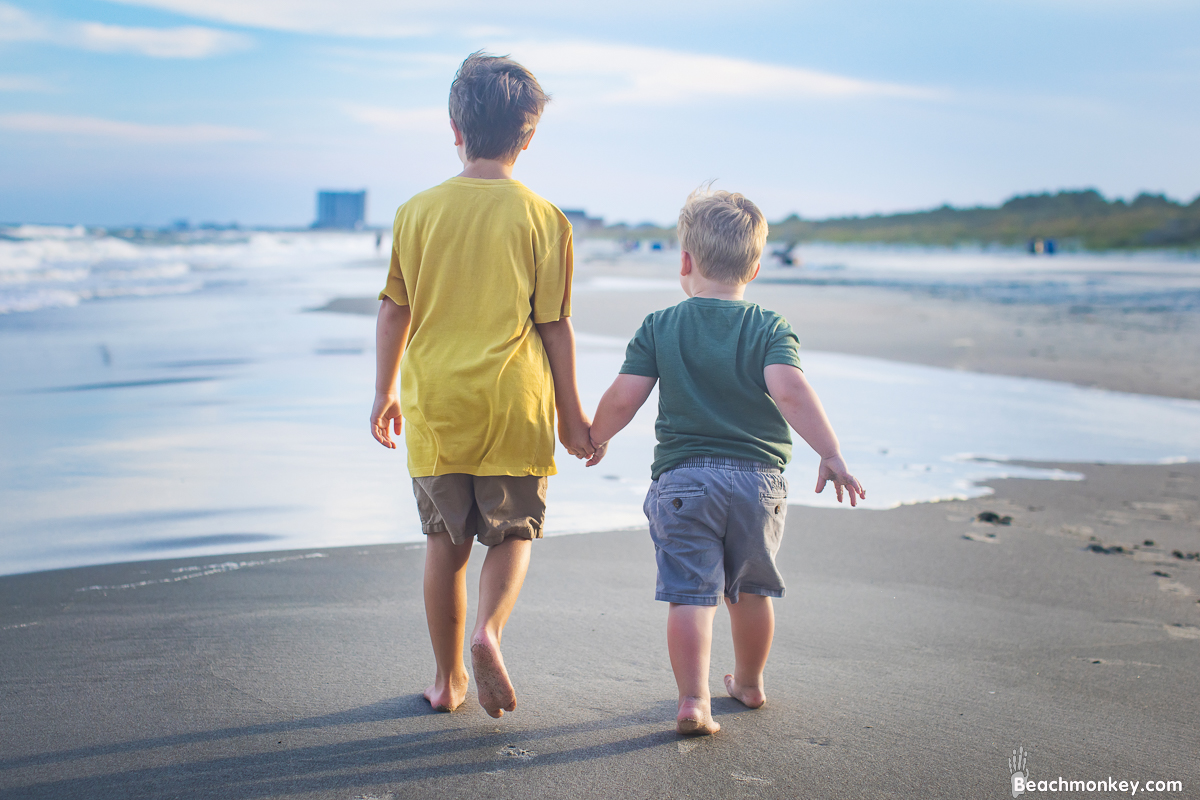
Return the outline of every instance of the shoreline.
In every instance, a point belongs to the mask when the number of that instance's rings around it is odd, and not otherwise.
[[[805,348],[973,372],[1060,381],[1093,388],[1200,401],[1200,370],[1179,368],[1200,351],[1200,313],[1184,311],[1124,311],[1097,307],[1085,311],[1065,305],[1039,305],[937,297],[915,290],[857,286],[830,286],[753,282],[745,297],[785,316],[801,338],[801,357]],[[682,301],[682,291],[667,288],[641,291],[609,291],[588,289],[585,284],[576,290],[572,317],[579,332],[629,339],[648,313]],[[379,303],[374,297],[337,297],[315,311],[375,316]],[[674,269],[640,268],[581,272],[578,277],[609,275],[674,281]]]
[[[830,798],[999,796],[1008,790],[1007,755],[1023,746],[1034,776],[1158,778],[1183,781],[1185,795],[1200,784],[1196,657],[1200,642],[1200,560],[1174,557],[1172,549],[1200,551],[1200,464],[1156,467],[1083,466],[1083,483],[996,480],[993,497],[876,511],[791,508],[779,562],[789,588],[777,607],[775,646],[768,667],[768,705],[752,713],[717,692],[731,661],[727,615],[719,612],[713,651],[714,712],[724,728],[715,738],[682,739],[673,732],[674,692],[663,636],[663,604],[654,602],[654,556],[645,530],[553,537],[537,543],[524,591],[504,637],[505,656],[518,692],[518,710],[498,721],[487,718],[473,698],[454,714],[433,714],[419,696],[432,670],[421,606],[422,548],[401,545],[323,550],[324,558],[297,558],[170,583],[80,592],[80,588],[162,578],[189,560],[113,565],[0,578],[0,672],[12,733],[0,747],[0,791],[7,797],[90,796],[210,798],[314,797],[583,797],[739,796],[747,788],[768,799],[803,796],[817,786]],[[1008,526],[978,522],[984,510],[1013,517]],[[469,568],[468,585],[478,580],[478,555]]]
[[[1200,462],[1171,460],[1160,463],[1131,463],[1032,461],[1023,459],[1010,461],[1013,466],[1056,471],[1073,477],[1063,478],[1002,477],[977,481],[976,486],[992,488],[994,493],[975,497],[906,502],[887,508],[852,508],[848,505],[831,507],[788,503],[790,514],[889,514],[917,508],[950,509],[959,505],[991,505],[1012,511],[1005,487],[1019,486],[1045,500],[1055,498],[1062,483],[1087,483],[1096,474],[1114,474],[1136,476],[1155,475],[1165,470],[1168,475],[1195,473],[1196,477],[1179,479],[1196,489],[1185,515],[1197,528],[1194,542],[1185,535],[1162,546],[1198,555],[1192,559],[1200,569]],[[79,587],[78,591],[125,590],[160,584],[174,584],[214,575],[311,558],[325,558],[330,552],[385,553],[425,549],[424,540],[399,540],[393,542],[242,551],[84,564],[0,575],[0,584],[8,580],[109,569],[124,577],[111,579],[108,585],[96,584]],[[1164,516],[1159,503],[1125,500],[1122,505],[1138,507],[1142,512],[1114,512],[1109,501],[1092,508],[1081,506],[1074,510],[1099,521],[1100,538],[1093,527],[1082,525],[1063,534],[1081,539],[1085,548],[1093,543],[1122,544],[1127,556],[1144,549],[1131,538],[1119,541],[1112,529],[1134,521],[1170,521]],[[646,532],[645,524],[617,528],[558,533],[542,536],[542,540]],[[163,575],[150,579],[144,577],[150,564]],[[1154,480],[1139,476],[1138,484],[1153,485]],[[1103,499],[1105,488],[1093,500]],[[1195,593],[1200,597],[1200,583]],[[1038,492],[1030,488],[1040,485]]]

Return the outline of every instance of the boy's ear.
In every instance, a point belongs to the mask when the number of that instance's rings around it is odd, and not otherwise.
[[[690,253],[685,250],[681,250],[681,265],[680,276],[686,276],[691,274],[694,269],[694,262]]]
[[[527,150],[531,141],[533,137],[536,132],[536,126],[530,133],[528,138],[525,144],[522,148],[522,151]]]
[[[454,146],[460,146],[464,142],[462,134],[454,120],[450,118],[450,125],[454,134]]]
[[[752,282],[757,276],[761,268],[761,261],[755,264],[754,270],[747,283]]]

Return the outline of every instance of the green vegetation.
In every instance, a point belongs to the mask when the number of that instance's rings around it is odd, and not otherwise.
[[[1143,193],[1129,203],[1119,199],[1109,202],[1095,189],[1013,197],[998,208],[977,207],[960,209],[946,206],[924,212],[840,218],[812,221],[794,215],[771,225],[771,240],[871,243],[898,243],[948,246],[971,243],[1022,246],[1034,239],[1055,240],[1059,248],[1092,250],[1161,247],[1200,247],[1200,195],[1187,206],[1163,196]]]

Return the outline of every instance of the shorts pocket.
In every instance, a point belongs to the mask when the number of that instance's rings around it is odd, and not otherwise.
[[[659,501],[668,505],[678,511],[682,509],[689,499],[699,498],[707,496],[707,486],[673,486],[659,490]]]
[[[786,480],[780,475],[769,475],[769,486],[760,492],[760,500],[772,514],[782,514],[786,512],[788,487]]]
[[[786,513],[787,499],[786,495],[774,496],[764,493],[759,497],[767,510],[776,515]]]

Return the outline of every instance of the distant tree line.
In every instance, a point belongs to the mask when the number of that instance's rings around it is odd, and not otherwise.
[[[1130,202],[1119,199],[1108,201],[1095,189],[1015,196],[999,207],[956,208],[946,205],[930,211],[806,221],[795,214],[771,225],[771,240],[792,242],[815,241],[858,243],[901,243],[948,246],[971,243],[1022,246],[1037,240],[1054,240],[1060,249],[1188,248],[1200,246],[1200,195],[1186,206],[1161,194],[1142,193]]]

